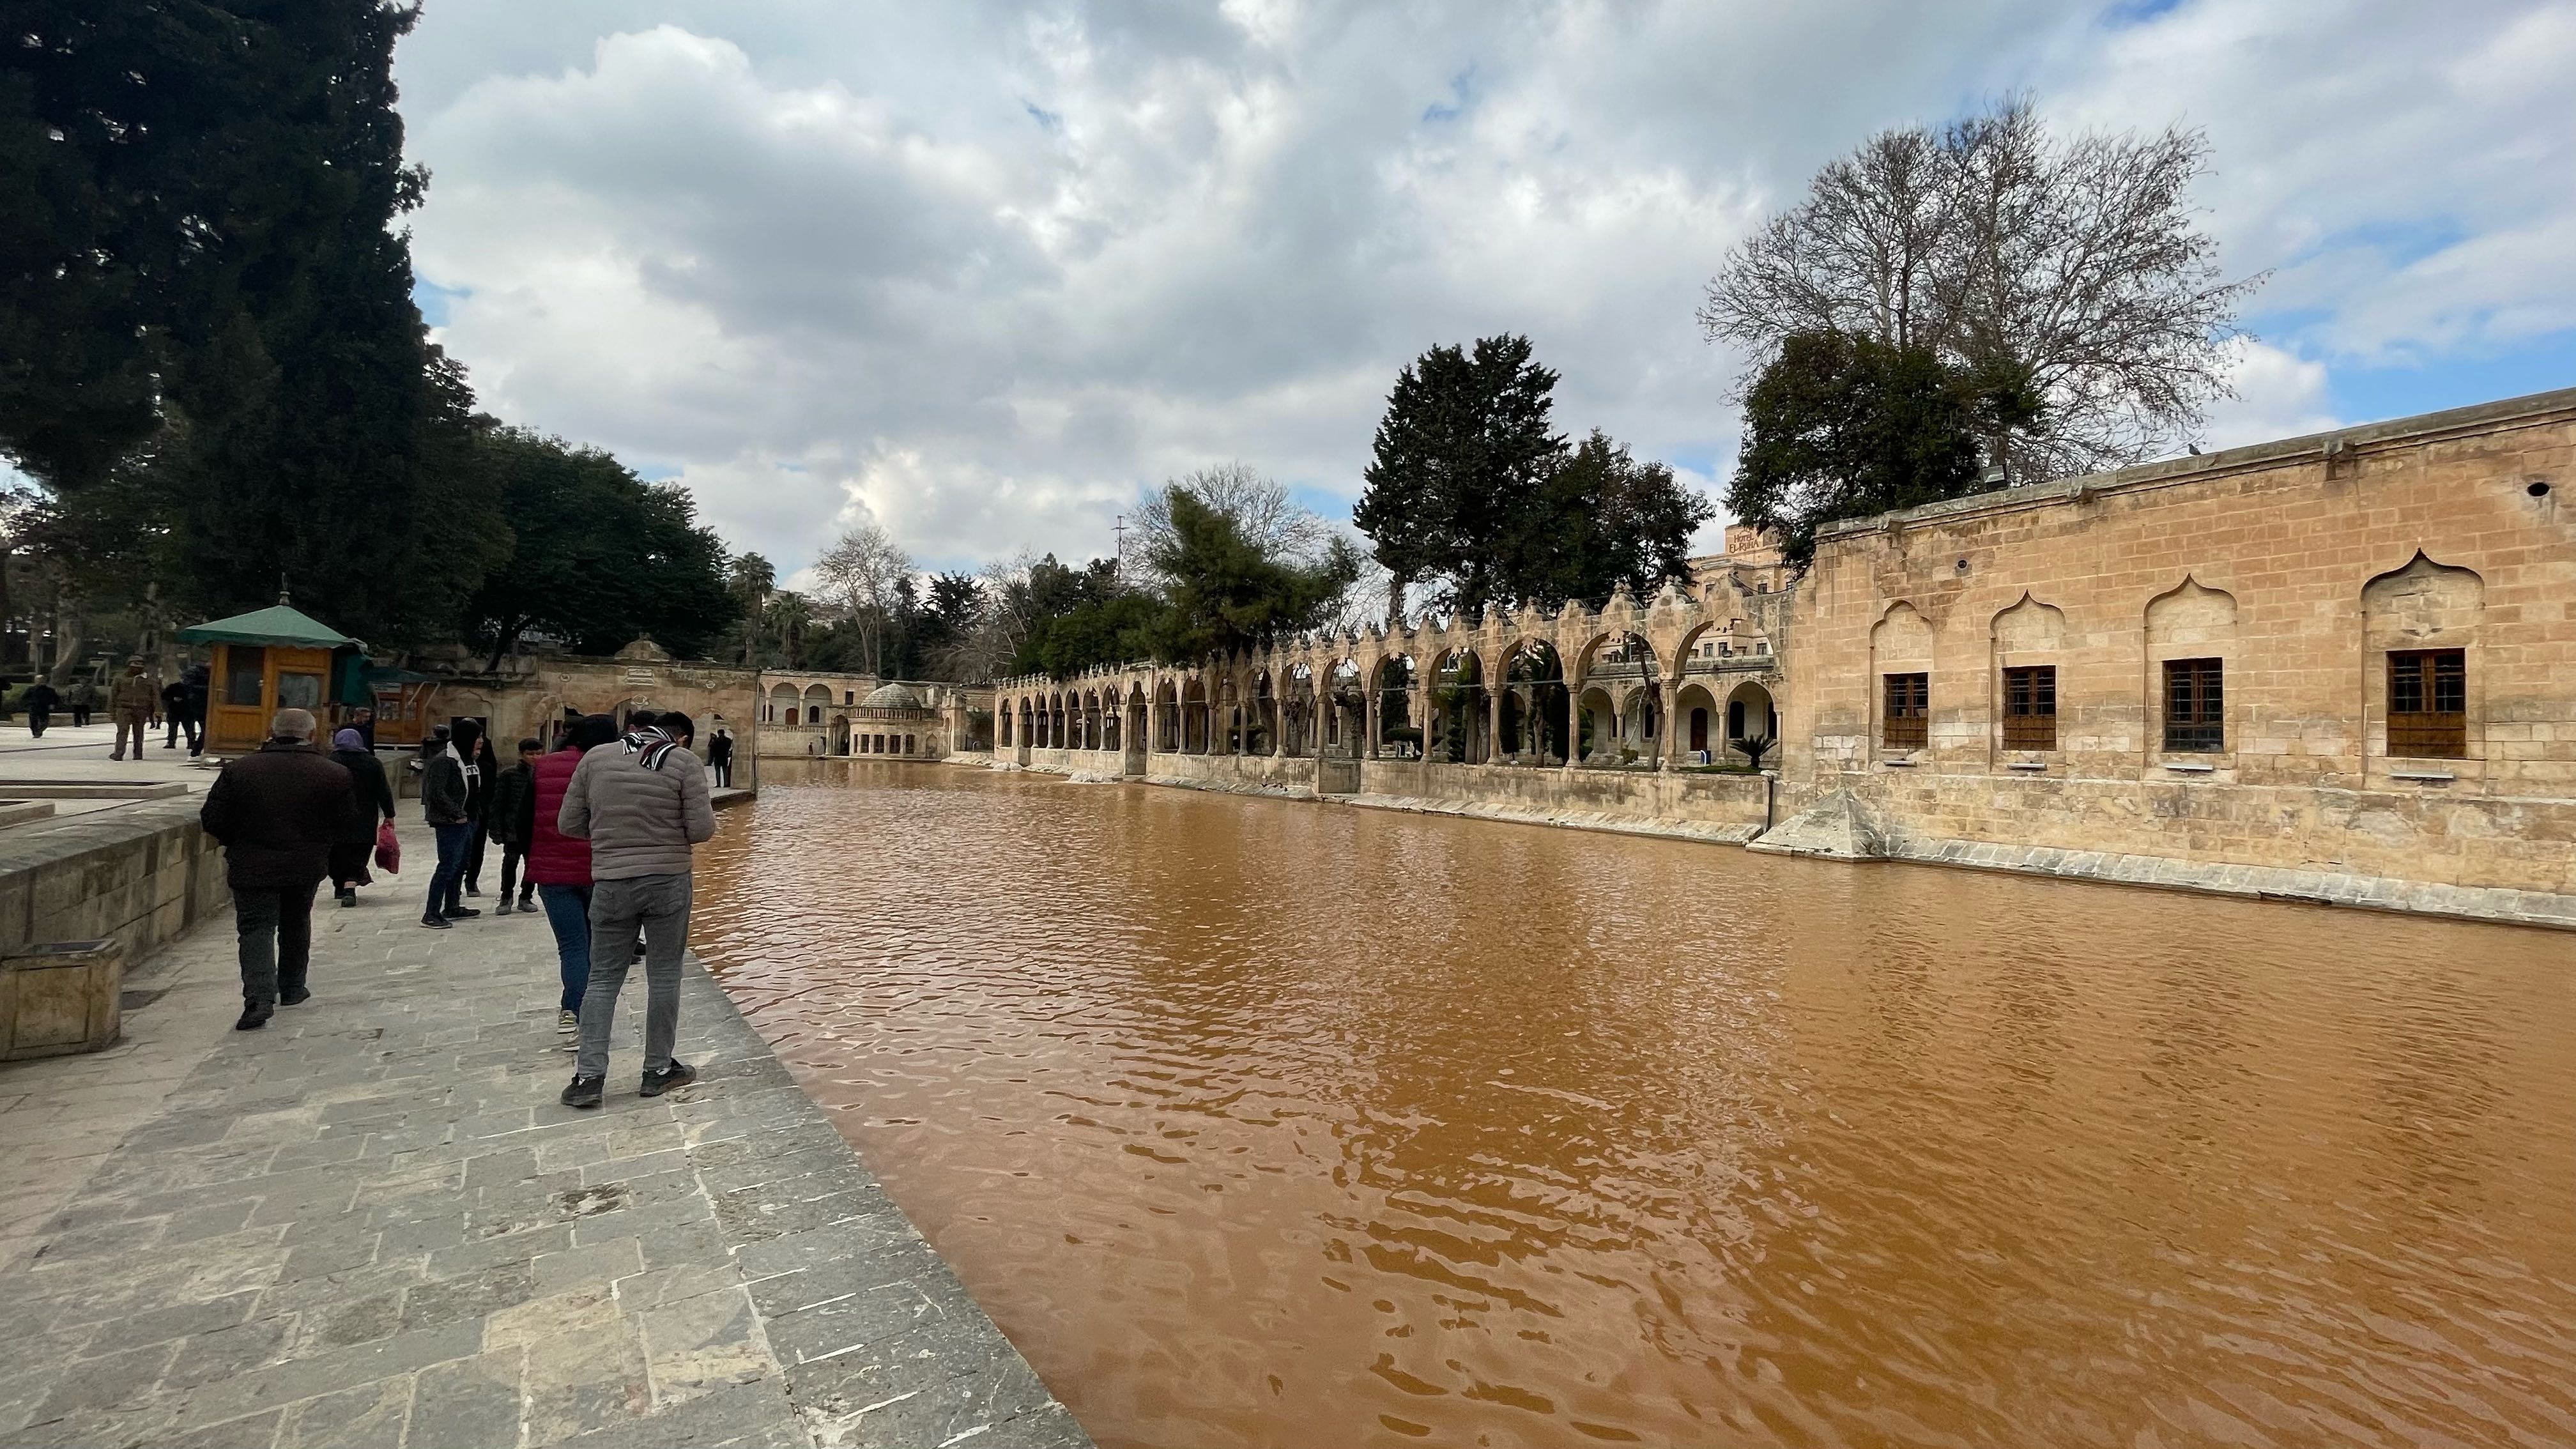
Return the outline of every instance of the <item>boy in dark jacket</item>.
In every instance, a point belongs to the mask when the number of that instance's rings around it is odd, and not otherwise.
[[[264,1027],[277,1004],[294,1005],[307,999],[312,901],[326,870],[329,847],[354,811],[353,781],[347,768],[309,745],[316,724],[311,713],[289,707],[273,716],[269,740],[256,752],[228,763],[208,791],[200,812],[203,830],[226,846],[226,875],[235,903],[244,1009],[236,1030]]]
[[[533,833],[534,795],[533,765],[543,746],[536,738],[520,739],[516,763],[500,771],[492,785],[485,818],[487,834],[503,846],[499,901],[495,916],[534,910],[534,875],[521,884],[520,873]]]

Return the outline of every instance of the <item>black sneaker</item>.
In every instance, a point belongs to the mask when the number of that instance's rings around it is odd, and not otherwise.
[[[576,1075],[562,1092],[560,1099],[563,1104],[577,1108],[598,1108],[603,1100],[604,1077]]]
[[[357,895],[354,887],[337,892],[338,905],[344,908],[353,908],[357,903]]]
[[[241,1017],[236,1021],[234,1030],[243,1031],[262,1029],[272,1017],[272,1008],[265,1003],[246,1003]]]
[[[311,995],[309,989],[297,988],[283,993],[280,998],[280,1004],[284,1006],[292,1006],[301,1004],[310,999]]]
[[[419,923],[422,927],[437,929],[452,929],[451,922],[436,915],[427,915]]]
[[[698,1075],[694,1068],[675,1059],[668,1067],[659,1071],[647,1070],[642,1076],[638,1095],[648,1098],[657,1096],[667,1091],[693,1083]]]
[[[446,911],[442,913],[446,919],[453,920],[479,917],[483,912],[476,908],[457,907]]]

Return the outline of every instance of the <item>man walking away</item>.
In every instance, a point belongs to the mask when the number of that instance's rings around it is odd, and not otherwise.
[[[191,758],[202,756],[205,744],[205,725],[211,690],[211,667],[203,662],[188,666],[181,677],[186,687],[187,728]]]
[[[116,726],[116,741],[112,759],[123,760],[130,735],[136,762],[142,761],[146,740],[158,704],[159,690],[144,672],[145,662],[140,654],[128,658],[125,676],[117,682],[111,700]],[[305,737],[311,734],[310,715]]]
[[[187,687],[183,679],[175,679],[161,687],[158,696],[165,729],[164,749],[175,749],[187,717]],[[193,744],[193,730],[190,735]]]
[[[655,724],[585,753],[567,788],[557,822],[564,835],[591,841],[590,973],[580,1015],[580,1042],[574,1077],[561,1099],[575,1108],[600,1106],[618,995],[630,967],[629,949],[640,923],[645,939],[648,994],[644,1067],[639,1094],[649,1098],[696,1080],[694,1069],[674,1059],[681,964],[692,897],[691,847],[716,833],[704,768],[685,746],[694,725],[683,713],[658,714]]]
[[[62,704],[61,695],[40,676],[22,692],[20,702],[27,711],[31,738],[41,738],[51,723],[51,713]]]
[[[89,725],[91,715],[96,706],[98,693],[96,683],[86,678],[79,678],[74,680],[64,697],[75,728],[84,728]]]
[[[316,724],[310,712],[289,707],[274,714],[268,739],[257,752],[227,763],[208,792],[200,813],[202,828],[225,846],[227,879],[235,904],[244,1009],[234,1029],[253,1030],[265,1026],[277,1005],[307,1001],[313,895],[326,870],[328,851],[353,810],[353,788],[348,770],[308,744]]]
[[[336,838],[329,855],[329,872],[339,904],[345,908],[357,905],[356,886],[371,880],[366,865],[376,842],[379,822],[395,819],[395,802],[385,770],[354,729],[344,728],[334,733],[331,758],[347,770],[352,780],[354,807],[346,824]]]
[[[532,872],[522,886],[520,873],[530,841],[534,802],[533,769],[541,747],[534,737],[519,740],[517,763],[499,772],[493,783],[485,817],[486,833],[503,847],[499,900],[495,916],[508,916],[515,909],[524,912],[534,910],[534,878]]]
[[[706,757],[708,767],[712,774],[714,785],[719,788],[730,788],[732,784],[731,766],[735,741],[731,731],[719,724],[711,735]]]
[[[427,749],[421,788],[423,815],[435,835],[437,860],[421,925],[436,929],[448,929],[453,920],[480,916],[480,911],[462,906],[461,891],[466,853],[473,828],[470,811],[480,801],[481,783],[472,760],[474,744],[480,739],[480,724],[471,720],[459,720],[451,730],[434,731]]]

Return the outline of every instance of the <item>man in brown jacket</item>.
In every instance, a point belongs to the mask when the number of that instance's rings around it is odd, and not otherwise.
[[[235,904],[244,1007],[237,1031],[264,1027],[277,1004],[295,1005],[307,999],[312,902],[327,868],[329,848],[354,810],[352,776],[339,762],[309,746],[316,722],[306,710],[288,708],[274,714],[268,740],[254,753],[229,762],[209,789],[200,813],[203,829],[226,847],[226,869]]]
[[[117,732],[113,759],[123,760],[130,734],[136,762],[142,761],[146,737],[154,721],[159,701],[159,688],[146,673],[144,656],[134,655],[127,660],[126,673],[115,685],[111,701]]]

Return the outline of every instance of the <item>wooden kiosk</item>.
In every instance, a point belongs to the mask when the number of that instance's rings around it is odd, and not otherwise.
[[[209,754],[236,755],[255,751],[266,738],[269,722],[276,709],[302,707],[327,723],[335,697],[334,683],[355,661],[361,642],[338,633],[283,602],[267,608],[178,630],[175,637],[183,642],[211,646],[212,654],[206,722],[206,749]]]

